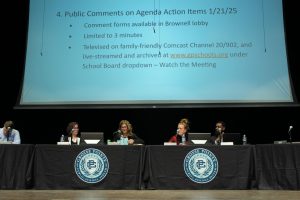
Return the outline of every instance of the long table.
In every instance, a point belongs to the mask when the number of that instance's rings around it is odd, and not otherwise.
[[[300,190],[300,144],[266,144],[260,145],[214,146],[207,145],[197,146],[162,146],[158,145],[148,146],[130,146],[82,145],[78,146],[48,145],[36,145],[26,144],[16,145],[0,144],[0,189],[279,189]],[[99,150],[107,159],[107,173],[100,181],[93,183],[86,182],[79,176],[75,169],[78,164],[78,159],[83,152],[88,151],[88,149]],[[209,152],[215,156],[215,160],[218,165],[215,175],[211,180],[202,183],[196,182],[189,177],[185,167],[187,166],[185,162],[191,153],[200,150]],[[201,159],[196,162],[200,168],[206,163]],[[93,157],[90,161],[93,168]]]

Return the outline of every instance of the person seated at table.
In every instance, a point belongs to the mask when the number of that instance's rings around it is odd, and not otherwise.
[[[169,142],[173,143],[177,143],[177,145],[184,145],[189,144],[188,135],[189,129],[190,129],[189,125],[190,123],[188,119],[187,118],[182,118],[178,124],[177,129],[177,133],[170,138],[169,141]]]
[[[215,125],[215,129],[211,134],[210,143],[216,145],[220,145],[223,140],[223,136],[225,133],[226,125],[224,121],[217,121]]]
[[[144,144],[144,141],[140,138],[134,133],[133,134],[133,130],[132,126],[128,120],[121,120],[119,123],[119,127],[117,131],[113,133],[113,137],[112,142],[116,142],[121,140],[121,137],[129,139],[128,140],[128,145],[139,144]]]
[[[68,140],[71,144],[72,145],[79,145],[80,143],[79,130],[79,126],[78,122],[70,122],[67,127],[66,130],[66,131],[68,135],[66,139],[67,142]]]
[[[4,124],[3,128],[0,129],[0,141],[15,144],[21,144],[21,140],[19,131],[15,129],[14,128],[14,122],[12,121],[6,121]]]

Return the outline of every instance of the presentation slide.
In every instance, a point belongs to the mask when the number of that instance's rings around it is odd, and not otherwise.
[[[181,105],[211,103],[263,103],[294,102],[287,61],[282,1],[280,0],[135,0],[30,0],[26,57],[24,75],[19,105]]]

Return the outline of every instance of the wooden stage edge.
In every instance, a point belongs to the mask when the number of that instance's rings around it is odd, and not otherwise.
[[[236,200],[240,199],[247,200],[299,200],[300,195],[300,191],[290,190],[0,190],[0,199],[11,200],[38,200],[42,199],[57,200],[67,200],[71,199],[82,200],[91,200],[95,199],[102,200],[112,199],[117,200],[142,200],[140,199],[148,200],[161,199],[166,200],[170,199],[175,200],[194,200],[198,199],[213,200],[223,200],[227,199]]]

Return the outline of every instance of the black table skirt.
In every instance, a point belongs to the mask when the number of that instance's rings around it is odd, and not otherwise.
[[[34,189],[140,189],[141,185],[142,162],[143,146],[107,146],[91,145],[69,146],[45,145],[37,145],[35,152],[34,175],[35,184]],[[100,150],[105,154],[108,159],[109,165],[109,170],[107,176],[101,181],[97,183],[87,183],[81,180],[77,175],[74,168],[74,163],[77,156],[80,152],[88,148],[95,148]]]
[[[256,156],[257,170],[256,168],[257,177],[258,189],[279,189],[300,190],[300,144],[275,144],[273,145],[256,145]]]
[[[82,145],[78,146],[42,145],[23,144],[18,145],[0,144],[0,189],[277,189],[300,190],[300,144],[277,144],[222,146],[212,146],[208,145],[196,146],[131,146]],[[216,157],[218,161],[218,171],[215,177],[212,181],[205,183],[197,183],[188,178],[184,171],[183,167],[185,156],[191,151],[198,148],[203,148],[212,152]],[[86,148],[96,148],[103,152],[107,157],[109,164],[109,170],[105,178],[99,182],[95,183],[87,183],[81,180],[77,175],[74,168],[75,160],[78,154]]]
[[[145,165],[143,180],[145,184],[145,188],[152,189],[250,189],[255,186],[255,182],[254,147],[249,145],[245,146],[208,146],[146,146]],[[204,148],[210,150],[217,158],[219,167],[216,177],[211,181],[207,183],[197,183],[190,180],[186,175],[184,171],[184,160],[187,153],[196,148]]]
[[[32,176],[33,178],[32,170],[34,151],[34,145],[28,144],[0,144],[0,159],[1,157],[0,166],[0,189],[23,189],[32,188]]]

